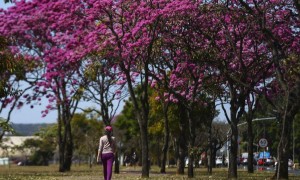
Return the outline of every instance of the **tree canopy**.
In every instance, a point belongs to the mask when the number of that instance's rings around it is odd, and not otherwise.
[[[151,97],[150,87],[160,92],[155,99],[177,104],[180,112],[179,119],[181,135],[189,141],[184,146],[194,147],[196,134],[195,128],[199,121],[195,106],[212,108],[211,121],[217,113],[214,108],[217,100],[221,103],[231,130],[230,138],[231,144],[228,178],[237,178],[238,124],[256,98],[252,93],[266,97],[280,115],[280,137],[277,154],[280,161],[277,171],[277,178],[284,178],[288,177],[287,164],[287,157],[291,123],[299,110],[300,104],[299,53],[300,49],[299,18],[300,6],[298,1],[287,0],[265,1],[261,0],[253,1],[234,0],[230,1],[202,1],[184,0],[164,1],[160,0],[144,1],[123,0],[119,1],[107,0],[99,1],[91,0],[55,1],[47,0],[41,1],[37,0],[27,1],[16,1],[14,6],[0,12],[0,32],[8,44],[3,43],[13,53],[14,57],[22,57],[23,61],[33,64],[39,75],[38,81],[33,83],[35,93],[48,98],[49,104],[43,114],[47,115],[50,110],[58,110],[58,121],[67,133],[63,139],[68,139],[65,146],[60,146],[62,155],[66,149],[66,157],[72,157],[72,145],[71,121],[80,101],[88,88],[95,84],[96,77],[104,78],[90,89],[89,98],[95,98],[95,94],[100,95],[99,88],[102,92],[115,92],[111,95],[121,94],[127,91],[130,96],[141,139],[142,153],[142,177],[149,177],[148,150],[149,123],[151,123],[150,108]],[[193,156],[190,154],[188,176],[193,178]],[[108,125],[111,119],[105,109],[102,113]],[[60,171],[70,170],[70,159],[64,161],[66,168]],[[105,101],[101,107],[107,109],[112,101]],[[231,106],[228,114],[224,107],[225,102]],[[282,104],[276,103],[280,94],[282,98]],[[16,77],[22,77],[23,73],[17,73]],[[99,82],[109,82],[105,86]],[[6,71],[11,68],[6,65]],[[4,102],[10,99],[5,97]],[[139,92],[135,91],[138,86]]]

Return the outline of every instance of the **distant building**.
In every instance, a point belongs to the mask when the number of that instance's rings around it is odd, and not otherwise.
[[[9,165],[9,158],[7,157],[5,158],[0,158],[0,165]]]
[[[30,139],[37,139],[40,137],[36,136],[4,136],[2,140],[2,142],[0,142],[0,158],[5,157],[22,157],[31,155],[31,153],[29,149],[23,149],[17,148],[21,146],[22,146],[25,140]]]

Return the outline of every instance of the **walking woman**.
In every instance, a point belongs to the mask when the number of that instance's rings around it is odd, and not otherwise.
[[[112,169],[114,160],[114,156],[116,149],[115,141],[115,137],[112,136],[112,130],[113,130],[111,126],[106,126],[105,129],[105,135],[100,138],[99,143],[99,147],[98,151],[97,160],[98,163],[102,162],[103,166],[103,168],[104,180],[111,180],[112,174]]]

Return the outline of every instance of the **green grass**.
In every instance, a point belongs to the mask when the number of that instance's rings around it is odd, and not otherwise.
[[[58,165],[44,166],[21,166],[11,165],[10,167],[4,166],[0,166],[0,180],[53,180],[90,180],[103,179],[102,166],[96,165],[90,168],[86,165],[73,165],[70,172],[62,173],[58,172]],[[159,168],[152,166],[150,172],[150,180],[158,180],[187,179],[187,169],[185,169],[185,175],[176,175],[176,168],[166,168],[167,174],[159,174]],[[215,168],[212,175],[207,175],[207,169],[202,167],[195,169],[195,178],[191,179],[227,179],[227,168]],[[131,180],[136,180],[141,179],[141,167],[121,167],[120,174],[115,174],[114,172],[112,179]],[[269,179],[274,174],[266,171],[257,171],[252,174],[247,173],[247,171],[239,168],[238,175],[238,179]],[[296,177],[290,176],[290,179],[296,179]]]

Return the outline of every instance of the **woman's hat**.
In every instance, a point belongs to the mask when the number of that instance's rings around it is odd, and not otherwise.
[[[110,126],[106,126],[105,129],[107,131],[112,131],[112,127]]]

